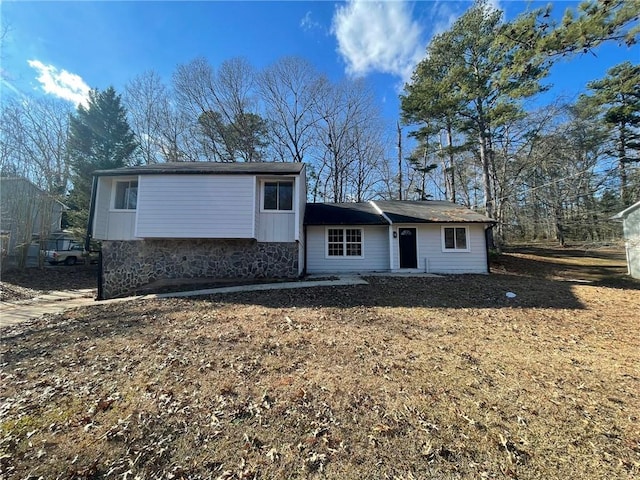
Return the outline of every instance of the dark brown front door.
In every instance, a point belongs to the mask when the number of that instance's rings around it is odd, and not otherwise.
[[[400,268],[417,268],[416,228],[398,228],[399,242]]]

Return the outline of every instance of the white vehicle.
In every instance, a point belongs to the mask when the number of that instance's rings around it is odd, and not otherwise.
[[[45,251],[45,261],[52,265],[56,265],[63,263],[70,266],[80,262],[84,262],[88,255],[85,251],[82,245],[76,242],[63,242],[63,248]]]

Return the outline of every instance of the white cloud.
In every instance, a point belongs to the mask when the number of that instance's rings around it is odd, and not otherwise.
[[[307,11],[305,15],[301,20],[300,22],[300,26],[303,30],[307,31],[319,28],[321,28],[321,27],[320,23],[314,20],[313,20],[311,11]]]
[[[332,31],[338,42],[338,51],[347,64],[347,73],[354,75],[363,75],[374,71],[393,74],[408,81],[414,67],[423,57],[425,44],[422,40],[423,32],[418,22],[412,20],[412,11],[406,1],[374,2],[362,0],[352,0],[336,9],[333,19]]]
[[[59,69],[52,65],[48,65],[44,64],[38,60],[28,60],[28,65],[38,72],[37,79],[40,83],[44,92],[66,100],[72,102],[76,105],[87,102],[90,88],[79,75],[71,73],[63,69]]]
[[[453,2],[441,1],[440,0],[433,3],[432,8],[432,15],[435,20],[433,21],[432,30],[433,36],[439,35],[449,30],[464,11],[461,7],[463,6]],[[472,4],[468,4],[469,8]]]

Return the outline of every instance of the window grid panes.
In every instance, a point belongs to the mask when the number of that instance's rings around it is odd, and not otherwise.
[[[361,229],[346,229],[346,256],[362,256]]]
[[[359,257],[362,256],[362,229],[328,229],[327,238],[328,246],[327,250],[328,256],[355,256]]]
[[[466,229],[464,228],[456,228],[455,236],[456,238],[456,248],[459,249],[466,249],[467,247],[466,236]]]
[[[342,229],[328,229],[328,256],[344,256],[344,233]]]
[[[129,181],[125,182],[116,182],[116,195],[114,207],[115,209],[128,210],[135,210],[137,206],[137,197],[138,181]]]
[[[264,187],[264,201],[263,206],[264,210],[274,210],[289,211],[293,210],[293,182],[265,182]]]
[[[445,227],[444,230],[444,246],[446,250],[467,250],[467,229],[464,227]]]

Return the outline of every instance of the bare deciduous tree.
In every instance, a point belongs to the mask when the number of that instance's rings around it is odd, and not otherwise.
[[[313,146],[313,128],[316,121],[313,110],[314,100],[320,92],[320,76],[312,65],[307,61],[299,57],[283,57],[264,70],[259,78],[259,90],[263,101],[266,106],[266,116],[269,122],[275,150],[282,161],[304,162],[306,153]]]

